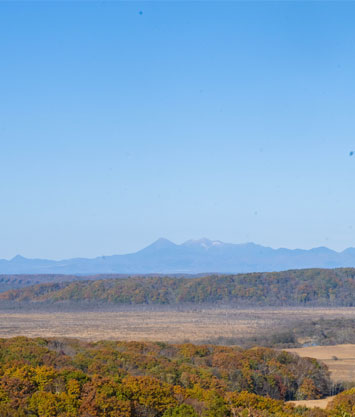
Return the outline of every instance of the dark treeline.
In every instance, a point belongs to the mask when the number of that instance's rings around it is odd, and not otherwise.
[[[275,348],[295,348],[314,345],[321,346],[343,344],[355,344],[355,319],[349,318],[344,318],[326,319],[322,318],[295,322],[281,326],[281,328],[275,331],[268,330],[253,336],[239,336],[235,337],[223,336],[206,340],[201,340],[199,343],[221,345],[237,345],[246,348],[257,346],[261,346]]]
[[[112,273],[102,274],[103,273],[91,275],[83,274],[72,275],[74,274],[0,274],[0,292],[4,292],[9,290],[22,288],[43,283],[53,283],[64,282],[96,280],[109,279],[116,279],[136,277],[137,278],[145,278],[151,276],[157,277],[158,276],[167,276],[163,274],[116,274]],[[176,278],[183,277],[197,277],[205,275],[203,274],[169,274],[168,276]]]
[[[74,340],[66,340],[18,337],[11,339],[0,339],[0,416],[5,417],[22,417],[26,416],[49,417],[93,417],[97,416],[114,417],[216,417],[250,416],[259,417],[280,416],[328,417],[343,416],[355,405],[354,390],[339,394],[326,411],[313,411],[283,403],[284,400],[319,398],[328,394],[331,385],[327,367],[314,359],[300,358],[296,355],[264,348],[245,350],[238,348],[189,344],[171,345],[159,343],[125,342],[104,341],[91,343]]]
[[[153,304],[157,305],[187,303],[217,303],[235,306],[251,305],[256,306],[355,306],[355,268],[342,268],[340,269],[315,269],[297,270],[269,273],[258,273],[231,275],[213,275],[197,278],[184,278],[155,276],[139,277],[132,277],[121,279],[102,279],[90,281],[61,282],[41,284],[0,294],[0,298],[3,302],[10,301],[51,302],[97,302],[117,304]]]

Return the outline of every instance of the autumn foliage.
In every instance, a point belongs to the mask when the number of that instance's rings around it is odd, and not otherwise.
[[[341,268],[339,269],[310,269],[263,273],[255,273],[232,275],[211,275],[199,278],[152,277],[135,277],[116,279],[103,279],[82,281],[40,284],[17,290],[12,290],[0,294],[0,302],[5,303],[9,301],[45,303],[60,303],[67,302],[76,303],[131,304],[171,305],[185,303],[226,303],[234,306],[247,305],[272,305],[276,306],[285,305],[302,305],[355,306],[355,268]]]
[[[66,340],[18,337],[0,340],[0,416],[74,417],[196,417],[253,416],[257,417],[280,416],[304,416],[308,417],[344,416],[340,413],[353,413],[354,399],[355,394],[351,391],[340,394],[330,405],[329,411],[318,411],[317,416],[312,411],[285,404],[283,400],[317,398],[328,393],[330,383],[327,368],[315,360],[303,358],[287,353],[264,348],[244,349],[216,346],[198,346],[190,344],[172,345],[161,343],[123,342],[104,341],[91,343],[74,340]]]

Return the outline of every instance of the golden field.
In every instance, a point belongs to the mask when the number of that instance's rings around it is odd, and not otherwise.
[[[0,312],[0,337],[11,337],[19,335],[31,337],[72,337],[90,340],[114,339],[119,340],[145,340],[175,342],[180,342],[188,340],[194,342],[222,337],[247,337],[267,332],[276,332],[288,325],[299,321],[323,318],[355,318],[355,308],[285,308],[241,309],[219,308],[204,308],[199,306],[188,309],[129,309],[118,311],[90,311],[60,312],[13,310]]]

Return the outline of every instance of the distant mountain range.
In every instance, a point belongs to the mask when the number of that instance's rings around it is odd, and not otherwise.
[[[237,244],[224,243],[207,239],[191,240],[179,245],[162,238],[136,253],[121,255],[103,256],[89,259],[85,258],[75,258],[57,261],[42,259],[28,259],[18,255],[10,260],[0,260],[0,274],[108,274],[112,273],[121,274],[138,274],[161,273],[165,274],[234,273],[278,271],[291,269],[355,267],[355,248],[349,248],[341,252],[337,252],[324,247],[320,247],[308,250],[297,249],[293,250],[284,248],[276,249],[259,245],[253,243]]]

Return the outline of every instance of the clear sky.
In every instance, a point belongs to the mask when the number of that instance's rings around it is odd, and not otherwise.
[[[161,236],[179,243],[191,238],[207,237],[233,243],[253,242],[274,247],[307,248],[323,245],[338,250],[355,245],[355,156],[349,156],[355,147],[355,2],[107,2],[0,2],[0,258],[10,258],[19,253],[27,257],[64,258],[78,256],[90,257],[136,251]]]

